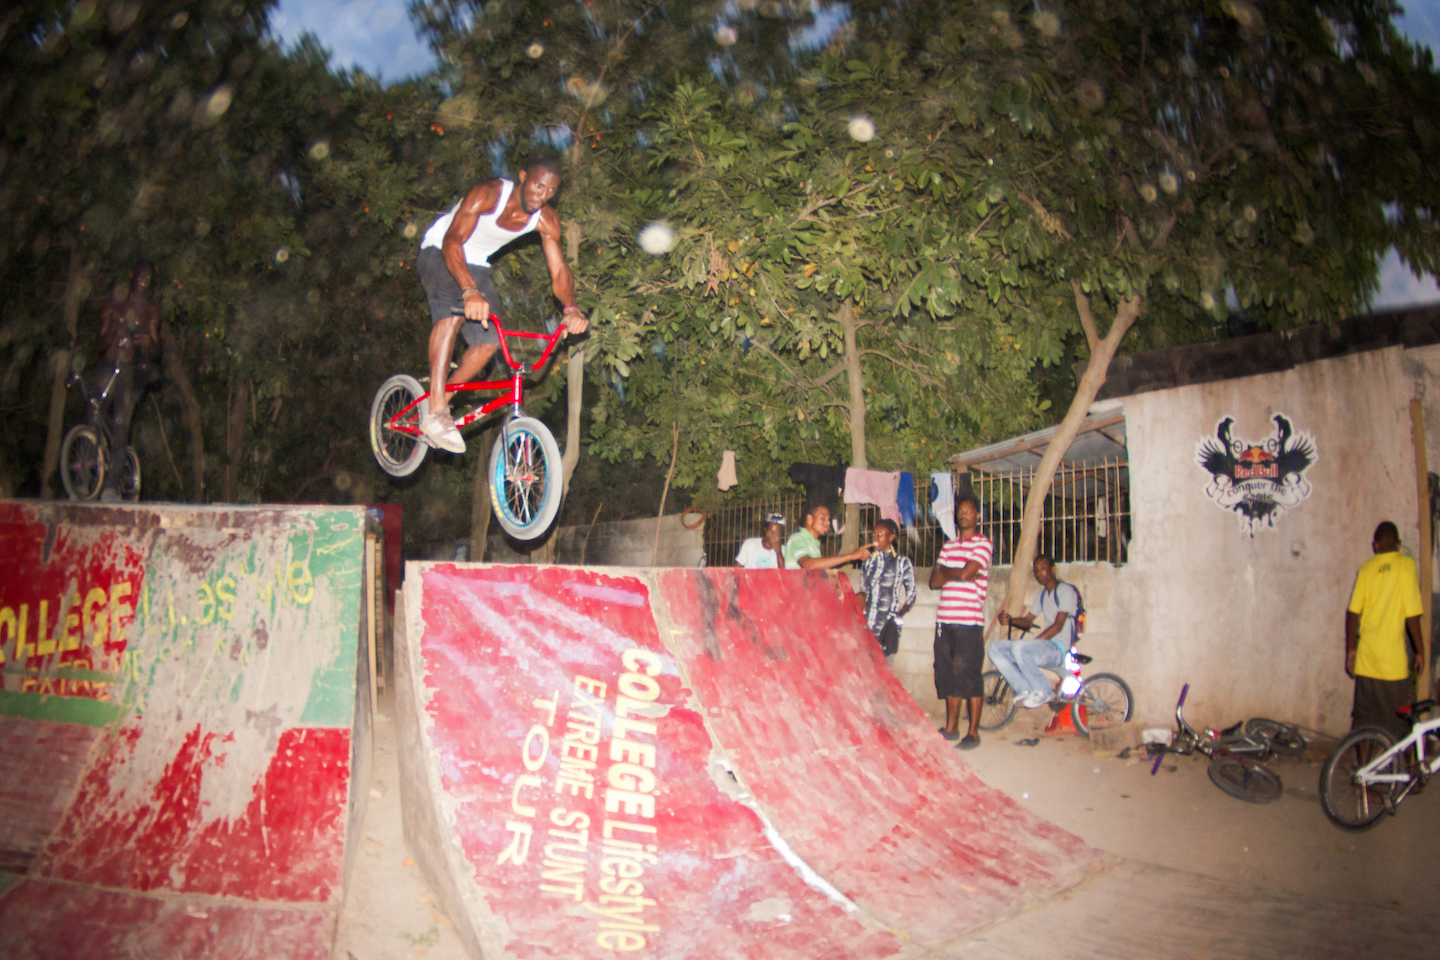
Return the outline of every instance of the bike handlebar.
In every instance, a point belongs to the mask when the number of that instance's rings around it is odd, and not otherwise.
[[[568,325],[563,319],[552,334],[542,334],[506,329],[498,316],[492,313],[488,318],[495,326],[500,350],[505,361],[512,370],[519,372],[524,368],[514,360],[509,350],[508,337],[516,337],[548,341],[546,346],[539,359],[529,368],[533,370],[544,366],[558,343],[568,332]]]

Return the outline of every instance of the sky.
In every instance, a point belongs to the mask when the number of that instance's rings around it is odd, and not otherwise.
[[[358,66],[390,83],[426,72],[436,64],[430,49],[415,36],[408,14],[406,0],[282,0],[271,18],[272,31],[285,44],[293,43],[304,31],[313,34],[331,53],[331,67],[344,68]],[[1407,269],[1392,250],[1381,266],[1381,289],[1371,306],[1380,309],[1440,301],[1440,287],[1433,276],[1418,277]],[[1415,41],[1427,44],[1440,62],[1440,0],[1414,0],[1403,4],[1407,13],[1399,20],[1399,26]]]

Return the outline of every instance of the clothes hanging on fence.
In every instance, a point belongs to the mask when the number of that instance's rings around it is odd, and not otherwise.
[[[1109,525],[1108,516],[1108,504],[1106,499],[1102,497],[1096,500],[1095,507],[1095,520],[1097,537],[1105,540],[1108,536],[1108,529]]]
[[[731,450],[723,451],[722,462],[717,475],[718,490],[727,491],[738,484],[736,469],[735,452]]]
[[[816,464],[796,463],[790,467],[788,472],[791,479],[806,488],[805,513],[817,506],[826,506],[834,519],[839,512],[838,507],[841,493],[845,485],[846,468]]]
[[[898,524],[901,517],[896,502],[896,491],[898,484],[899,473],[848,468],[846,472],[844,495],[844,503],[873,504],[877,506],[882,517]]]
[[[916,527],[917,511],[914,476],[908,472],[900,472],[897,486],[896,499],[901,521],[912,538],[917,535]]]
[[[954,517],[954,496],[952,475],[947,471],[938,471],[931,474],[930,492],[932,509],[932,514],[943,531],[947,540],[956,538],[956,531]]]

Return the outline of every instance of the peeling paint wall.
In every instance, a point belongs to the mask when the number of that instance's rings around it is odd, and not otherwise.
[[[0,745],[1,777],[21,782],[49,813],[0,805],[0,870],[24,879],[0,899],[0,931],[23,929],[7,911],[53,882],[154,896],[204,896],[339,911],[348,821],[364,810],[350,792],[352,770],[368,766],[368,729],[355,732],[358,690],[369,712],[364,659],[356,655],[362,622],[363,509],[237,509],[0,503],[0,722],[8,735]],[[114,905],[115,917],[133,915],[132,905]],[[45,763],[51,744],[61,763]],[[0,944],[20,945],[0,932]],[[64,930],[63,914],[50,921]]]
[[[407,841],[472,956],[488,958],[602,957],[631,950],[655,957],[882,960],[937,946],[1078,882],[1100,854],[981,783],[892,678],[843,578],[819,572],[410,564],[403,593],[404,631],[397,633],[397,717]]]

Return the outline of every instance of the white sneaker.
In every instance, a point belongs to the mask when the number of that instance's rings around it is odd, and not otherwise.
[[[433,445],[452,453],[463,454],[466,448],[462,438],[448,413],[433,414],[427,411],[420,418],[420,430]]]
[[[1048,703],[1050,699],[1049,695],[1042,692],[1032,692],[1025,695],[1019,702],[1021,706],[1027,709],[1035,709]]]

